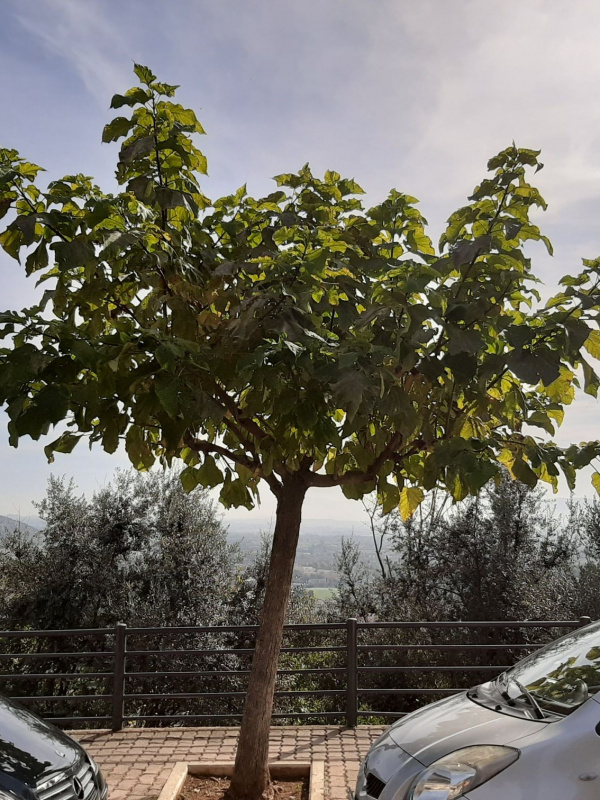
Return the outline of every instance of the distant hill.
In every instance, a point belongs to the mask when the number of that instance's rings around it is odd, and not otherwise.
[[[41,530],[46,527],[46,523],[41,518],[31,514],[25,515],[9,514],[5,516],[11,520],[24,523],[29,527],[33,528],[37,530]]]
[[[0,515],[0,540],[6,532],[11,532],[18,528],[25,533],[32,535],[39,533],[39,527],[30,524],[26,524],[23,518],[20,520],[11,516],[6,516]]]

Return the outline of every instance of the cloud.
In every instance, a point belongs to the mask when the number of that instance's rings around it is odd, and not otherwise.
[[[30,6],[13,6],[15,15],[25,30],[40,40],[48,50],[68,60],[88,90],[102,106],[106,106],[116,87],[129,77],[126,59],[131,59],[131,45],[121,33],[114,13],[106,13],[107,5],[91,0],[54,0],[47,4],[37,4],[34,9]],[[116,3],[111,3],[113,12],[118,7]]]
[[[592,0],[574,0],[566,6],[556,0],[505,0],[495,3],[461,0],[448,4],[427,0],[414,4],[385,0],[374,4],[355,0],[303,1],[279,0],[212,2],[205,0],[176,0],[167,7],[157,0],[134,0],[118,6],[111,0],[58,0],[35,8],[12,5],[23,26],[45,46],[69,62],[93,96],[104,104],[110,95],[131,82],[131,59],[139,59],[164,72],[167,80],[183,83],[181,93],[207,116],[218,181],[231,180],[230,188],[249,178],[262,184],[274,170],[296,168],[309,157],[321,168],[331,166],[362,179],[372,193],[380,195],[391,185],[422,195],[437,218],[450,212],[480,178],[487,158],[514,138],[523,146],[543,146],[548,156],[548,170],[540,178],[557,207],[597,193],[600,171],[597,143],[600,105],[592,102],[600,76],[596,37],[600,22],[600,7]]]

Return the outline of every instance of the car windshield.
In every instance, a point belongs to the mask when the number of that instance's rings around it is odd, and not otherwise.
[[[542,707],[561,713],[569,713],[579,706],[600,688],[600,621],[558,639],[520,662],[505,673],[505,678],[524,686]]]

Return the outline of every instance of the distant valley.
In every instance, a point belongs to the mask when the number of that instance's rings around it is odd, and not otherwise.
[[[303,522],[297,553],[294,575],[294,582],[314,589],[335,587],[337,583],[336,560],[340,553],[342,537],[353,537],[361,552],[364,561],[369,569],[378,569],[372,538],[365,525],[350,521],[309,519]],[[229,540],[239,545],[242,555],[242,563],[247,564],[252,560],[260,545],[262,535],[269,535],[270,529],[268,521],[234,520],[227,522]]]
[[[297,554],[294,576],[294,583],[313,589],[333,589],[337,583],[336,561],[341,549],[342,537],[353,537],[359,548],[368,567],[376,570],[377,564],[372,539],[365,525],[350,521],[311,519],[303,523]],[[272,529],[268,519],[224,521],[229,541],[238,545],[240,550],[240,565],[248,565],[260,549],[262,536],[268,536]],[[34,536],[43,528],[44,522],[35,516],[21,518],[11,515],[0,515],[0,543],[6,534],[18,528],[25,533]]]

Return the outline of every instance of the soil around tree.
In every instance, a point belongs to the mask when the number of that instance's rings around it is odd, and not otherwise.
[[[230,778],[195,776],[188,774],[179,796],[178,800],[223,800],[230,785]],[[309,778],[290,780],[273,780],[272,784],[274,800],[308,800],[308,794]]]

